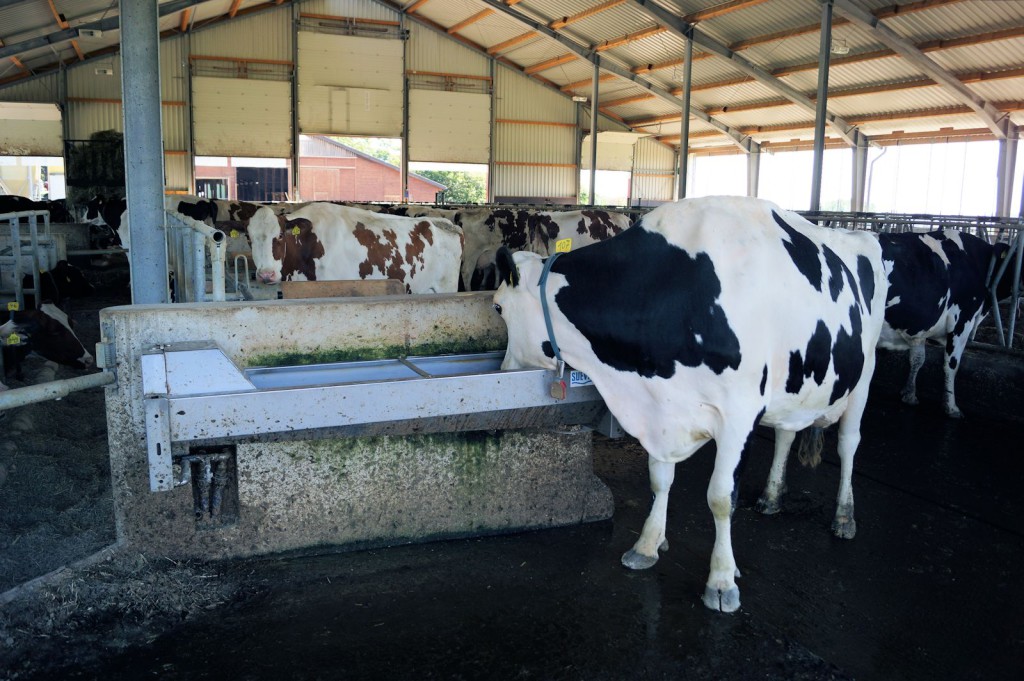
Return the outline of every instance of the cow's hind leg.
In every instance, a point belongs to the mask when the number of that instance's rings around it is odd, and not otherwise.
[[[786,490],[785,478],[787,459],[797,432],[775,428],[775,443],[774,456],[769,475],[764,491],[758,501],[756,507],[760,513],[769,515],[778,513],[780,509],[779,500]]]
[[[866,363],[864,377],[851,393],[846,411],[839,420],[838,435],[838,452],[840,460],[840,471],[841,475],[835,515],[831,528],[834,535],[844,539],[853,539],[856,533],[856,523],[854,513],[854,499],[852,487],[852,473],[855,454],[861,439],[860,427],[868,396],[868,391],[875,357],[871,355]]]
[[[901,393],[901,397],[903,402],[910,405],[917,405],[919,402],[916,393],[916,381],[918,373],[925,361],[926,352],[923,342],[910,344],[908,355],[909,355],[910,367],[907,382]]]
[[[659,550],[667,550],[668,544],[665,536],[668,496],[674,478],[675,464],[658,461],[649,456],[649,468],[650,480],[654,498],[651,511],[645,523],[640,537],[633,547],[621,557],[622,564],[632,569],[646,569],[657,563]]]
[[[944,360],[944,406],[946,414],[951,418],[962,418],[962,413],[957,406],[955,398],[955,380],[967,342],[980,320],[980,312],[958,334],[954,332],[947,335]]]
[[[711,569],[702,600],[709,609],[732,612],[740,608],[740,593],[735,581],[738,573],[731,542],[731,516],[734,479],[733,475],[742,453],[747,433],[724,433],[717,442],[715,465],[707,491],[707,499],[715,521],[716,536],[711,558]]]

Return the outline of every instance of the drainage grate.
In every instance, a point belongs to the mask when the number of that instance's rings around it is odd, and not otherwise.
[[[190,449],[188,454],[176,458],[177,485],[191,484],[193,500],[193,511],[197,528],[215,528],[235,524],[238,519],[239,506],[235,447],[229,445],[217,447],[204,447]]]

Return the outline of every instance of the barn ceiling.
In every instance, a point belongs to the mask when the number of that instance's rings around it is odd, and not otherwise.
[[[599,110],[638,132],[653,134],[666,144],[679,145],[686,34],[693,37],[690,151],[711,153],[753,148],[778,149],[806,147],[813,139],[822,14],[820,0],[410,0],[375,0],[567,95],[592,98],[593,63],[600,65]],[[827,134],[828,146],[846,146],[864,138],[877,143],[920,140],[993,139],[1016,136],[1024,118],[1024,0],[834,0]],[[119,39],[118,0],[0,0],[0,100],[3,85],[117,51]],[[159,3],[161,36],[170,37],[292,2],[288,0],[168,0]]]

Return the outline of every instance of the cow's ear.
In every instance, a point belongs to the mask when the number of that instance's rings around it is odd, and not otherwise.
[[[501,246],[498,250],[495,257],[495,263],[497,267],[498,279],[498,286],[502,282],[508,283],[513,288],[519,286],[520,277],[511,252],[506,246]]]

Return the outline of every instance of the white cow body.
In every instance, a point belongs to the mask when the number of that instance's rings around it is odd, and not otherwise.
[[[323,280],[394,279],[404,282],[410,293],[457,292],[462,248],[462,230],[444,218],[413,218],[377,213],[329,203],[314,203],[278,218],[269,207],[261,207],[250,220],[248,230],[258,277],[265,283],[276,283],[282,280]]]
[[[638,542],[622,559],[629,568],[652,566],[664,541],[667,500],[676,462],[685,460],[710,439],[717,443],[716,465],[707,492],[718,532],[704,602],[710,607],[728,612],[740,607],[730,538],[733,474],[747,439],[757,423],[776,427],[778,447],[788,449],[796,430],[840,422],[841,482],[833,531],[846,538],[853,535],[852,463],[883,315],[886,286],[878,242],[869,234],[819,228],[769,202],[735,197],[712,197],[663,205],[618,237],[563,256],[551,267],[546,286],[554,334],[566,364],[587,373],[620,423],[648,450],[655,503]],[[527,366],[556,367],[541,308],[538,285],[545,261],[538,254],[516,253],[512,259],[519,272],[515,287],[503,269],[499,252],[499,271],[505,281],[493,297],[510,330],[504,370]]]

